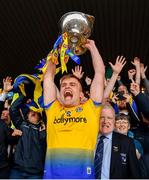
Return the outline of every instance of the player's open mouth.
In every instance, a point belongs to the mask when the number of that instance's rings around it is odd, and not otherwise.
[[[65,91],[64,94],[64,98],[72,98],[73,96],[72,92],[70,91]]]

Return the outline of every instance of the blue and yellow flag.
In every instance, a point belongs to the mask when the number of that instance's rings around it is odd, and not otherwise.
[[[29,108],[35,111],[41,112],[44,106],[43,103],[43,93],[42,82],[39,78],[38,75],[20,74],[15,80],[13,86],[14,95],[13,98],[12,103],[18,98],[20,93],[27,97],[31,99],[31,101],[28,105]]]
[[[32,74],[34,75],[26,74],[22,74],[18,76],[15,80],[13,85],[13,89],[14,93],[12,103],[18,98],[20,93],[28,97],[32,100],[29,106],[30,108],[31,109],[35,111],[40,111],[44,108],[43,97],[43,89],[42,84],[43,80],[43,76],[47,68],[48,62],[50,60],[52,60],[54,64],[58,65],[60,60],[60,67],[56,68],[56,74],[62,70],[62,73],[66,71],[67,73],[67,67],[66,65],[70,57],[75,63],[80,64],[80,58],[71,52],[68,48],[68,38],[67,33],[62,33],[64,34],[60,35],[54,44],[53,48],[47,56],[47,57],[42,59],[35,67],[39,72],[38,74]]]
[[[68,36],[66,32],[61,35],[60,35],[56,41],[53,46],[53,48],[45,59],[42,59],[35,67],[35,69],[37,69],[42,73],[39,75],[40,79],[44,80],[43,79],[43,74],[45,73],[48,63],[49,60],[52,60],[54,64],[59,65],[59,60],[60,62],[60,67],[56,68],[56,74],[62,70],[62,73],[67,72],[67,67],[66,65],[69,59],[69,56],[76,64],[80,64],[80,58],[74,54],[73,53],[69,48],[68,45]]]

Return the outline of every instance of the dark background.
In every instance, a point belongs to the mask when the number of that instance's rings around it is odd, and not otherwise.
[[[146,65],[148,65],[149,53],[149,0],[0,0],[0,80],[8,75],[12,76],[13,78],[22,73],[27,73],[32,74],[35,72],[34,67],[41,59],[47,56],[59,34],[58,21],[62,15],[70,11],[80,11],[94,16],[95,20],[94,27],[91,38],[95,40],[97,46],[104,60],[106,67],[108,66],[108,62],[110,61],[114,63],[117,55],[122,55],[126,56],[128,62],[127,63],[121,74],[124,80],[127,81],[127,70],[132,67],[131,60],[136,56],[140,57],[141,61]],[[81,56],[81,64],[86,75],[92,77],[93,75],[92,65],[89,54],[87,53]],[[68,66],[69,70],[75,65],[70,59]],[[148,75],[149,70],[147,72]]]

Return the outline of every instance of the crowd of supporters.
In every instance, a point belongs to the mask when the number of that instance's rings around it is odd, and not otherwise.
[[[22,93],[21,86],[28,88],[30,92],[35,90],[35,87],[33,90],[29,89],[30,79],[26,82],[26,80],[21,82],[18,93],[14,92],[14,86],[12,78],[8,76],[3,79],[3,85],[0,96],[0,178],[8,178],[13,179],[17,178],[24,179],[41,179],[44,173],[44,169],[46,152],[46,123],[46,117],[44,109],[39,109],[36,103],[29,105],[35,99],[31,99],[30,93]],[[109,63],[112,70],[112,74],[110,78],[105,77],[105,81],[102,105],[110,105],[114,108],[116,117],[115,120],[115,126],[114,131],[125,135],[133,139],[134,144],[136,151],[136,156],[139,164],[140,178],[149,178],[149,105],[149,81],[145,74],[147,69],[138,57],[135,57],[132,62],[134,68],[129,70],[128,73],[129,84],[125,85],[123,81],[123,77],[120,76],[120,72],[125,70],[126,59],[122,56],[118,56],[116,59],[115,64]],[[88,77],[84,77],[84,73],[81,66],[77,66],[72,70],[72,74],[82,81],[86,83],[84,87],[83,86],[84,93],[81,99],[82,104],[86,102],[90,96],[89,88],[93,80]]]

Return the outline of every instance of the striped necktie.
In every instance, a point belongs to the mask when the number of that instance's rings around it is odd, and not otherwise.
[[[101,179],[101,174],[102,164],[103,156],[104,144],[103,139],[107,138],[105,136],[101,136],[97,145],[95,156],[94,162],[95,174],[95,178],[97,179]]]

